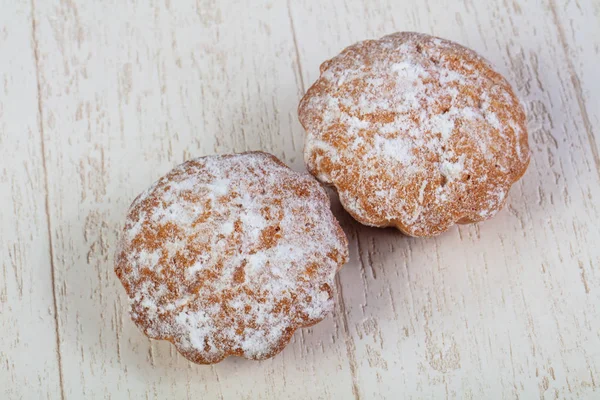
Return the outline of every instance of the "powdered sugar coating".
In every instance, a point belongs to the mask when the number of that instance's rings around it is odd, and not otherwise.
[[[490,218],[503,206],[510,186],[524,174],[529,161],[529,153],[525,113],[507,81],[476,53],[453,42],[422,34],[405,32],[386,36],[379,40],[361,42],[347,48],[339,55],[321,65],[321,76],[303,97],[299,107],[299,119],[307,131],[305,158],[309,171],[323,182],[335,186],[344,207],[359,222],[374,226],[394,226],[407,234],[415,236],[431,236],[443,232],[455,223],[473,222]]]
[[[177,167],[136,198],[129,211],[116,259],[116,271],[130,298],[132,319],[150,338],[170,340],[186,358],[198,363],[215,363],[232,354],[253,359],[269,358],[281,350],[289,340],[296,328],[311,325],[321,320],[332,309],[334,274],[348,258],[347,240],[329,208],[329,200],[324,190],[310,175],[294,172],[274,157],[260,152],[205,157],[189,161]]]

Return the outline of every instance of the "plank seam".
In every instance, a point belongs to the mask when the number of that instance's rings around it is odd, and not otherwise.
[[[337,301],[340,317],[342,321],[342,328],[347,354],[352,381],[352,390],[355,400],[360,400],[360,395],[357,376],[357,370],[355,350],[355,345],[349,331],[348,323],[347,319],[342,287],[339,273],[336,277],[336,283],[338,295],[338,299]]]
[[[35,5],[34,0],[31,0],[32,39],[33,41],[33,54],[35,62],[38,111],[38,127],[40,135],[41,151],[41,155],[44,178],[45,194],[45,210],[47,226],[47,231],[49,243],[49,252],[51,272],[51,279],[53,303],[54,319],[56,342],[56,351],[61,399],[65,399],[64,383],[60,345],[60,333],[58,315],[57,298],[55,280],[55,272],[54,257],[49,200],[49,182],[47,168],[46,152],[44,139],[43,116],[43,111],[41,95],[40,70],[39,61],[39,53],[37,37],[37,26],[35,18]]]
[[[306,89],[303,78],[303,70],[300,57],[299,47],[297,42],[297,38],[295,26],[293,20],[291,8],[290,0],[288,0],[287,4],[288,14],[291,30],[293,42],[295,50],[295,57],[298,68],[299,76],[300,83],[303,96],[306,91]]]
[[[339,314],[342,321],[342,328],[349,366],[352,383],[352,390],[355,400],[360,400],[360,394],[357,373],[357,366],[355,350],[355,345],[351,336],[349,330],[345,307],[342,287],[339,274],[336,275],[336,283],[338,295],[338,300],[337,302]],[[295,26],[293,19],[290,0],[287,0],[287,7],[290,26],[295,52],[295,57],[298,71],[302,94],[306,93],[306,89],[303,77],[303,71]],[[362,259],[360,261],[362,265]],[[363,255],[361,254],[359,258]]]

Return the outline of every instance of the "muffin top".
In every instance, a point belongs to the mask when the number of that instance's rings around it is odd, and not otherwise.
[[[321,185],[308,174],[294,172],[273,156],[260,152],[198,158],[178,166],[136,198],[129,211],[117,254],[115,270],[130,297],[132,319],[150,338],[170,340],[186,358],[198,363],[214,363],[231,354],[257,360],[267,358],[282,350],[296,329],[317,323],[332,309],[334,278],[336,272],[348,258],[347,240],[329,208],[329,199]]]
[[[487,61],[473,51],[450,41],[418,33],[400,32],[375,40],[368,40],[352,45],[321,65],[319,78],[306,93],[299,105],[299,118],[306,131],[305,158],[309,171],[320,180],[337,188],[343,207],[362,224],[381,227],[392,226],[411,236],[434,236],[446,230],[455,223],[475,222],[490,218],[503,206],[510,186],[523,175],[529,162],[529,153],[525,112],[506,79],[493,69]]]

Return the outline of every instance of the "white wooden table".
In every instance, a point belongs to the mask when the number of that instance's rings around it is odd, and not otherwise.
[[[597,0],[456,1],[284,1],[157,0],[118,1],[0,0],[0,399],[218,398],[227,399],[375,399],[379,398],[522,399],[599,399],[600,393],[600,5]],[[148,341],[128,318],[125,293],[113,272],[113,249],[125,212],[134,196],[175,165],[191,157],[258,148],[274,153],[294,168],[302,169],[303,132],[295,111],[301,95],[317,77],[319,64],[355,41],[401,30],[422,31],[455,40],[484,54],[509,78],[528,109],[532,161],[526,176],[512,189],[506,209],[485,224],[458,227],[435,239],[410,239],[392,231],[361,227],[335,205],[351,246],[351,260],[339,274],[336,312],[320,324],[297,332],[289,346],[275,358],[260,363],[231,358],[213,367],[189,364],[166,342]]]

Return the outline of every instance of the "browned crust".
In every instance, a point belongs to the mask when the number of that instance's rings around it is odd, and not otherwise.
[[[523,176],[530,161],[525,112],[510,85],[487,61],[473,51],[453,42],[427,35],[409,32],[400,32],[380,39],[360,42],[345,49],[337,56],[323,63],[320,68],[321,76],[309,89],[300,102],[298,112],[300,121],[307,132],[305,159],[309,172],[322,182],[336,188],[342,204],[352,217],[366,225],[381,227],[393,226],[409,236],[436,236],[456,223],[468,223],[481,221],[491,217],[504,205],[509,188]],[[362,149],[348,151],[354,137],[349,132],[349,125],[340,119],[326,120],[325,113],[338,110],[327,104],[324,98],[339,101],[339,113],[359,120],[370,127],[360,129],[359,136],[368,141],[377,135],[381,126],[394,120],[397,114],[378,111],[366,114],[356,113],[359,98],[371,90],[366,80],[347,80],[337,85],[333,81],[345,68],[350,72],[359,65],[366,70],[365,77],[386,79],[392,87],[391,75],[379,75],[374,66],[387,62],[396,63],[403,61],[405,54],[384,48],[384,42],[398,46],[405,44],[414,59],[432,78],[423,80],[435,99],[432,105],[424,106],[429,118],[442,115],[453,105],[481,107],[482,98],[489,98],[489,110],[496,116],[501,129],[496,128],[486,121],[475,123],[458,119],[449,145],[454,154],[464,155],[472,164],[460,183],[450,188],[452,199],[444,204],[435,204],[435,190],[445,185],[445,177],[434,167],[441,154],[421,148],[414,151],[425,173],[415,176],[413,181],[400,184],[404,172],[390,172],[387,164],[381,162],[381,158],[366,159]],[[435,82],[438,65],[468,77],[478,73],[480,85],[439,84]],[[375,185],[363,175],[370,168],[377,180],[388,181],[388,187],[397,188],[401,195],[378,202],[372,199]],[[466,147],[461,141],[475,130],[485,132],[494,148],[490,150],[493,157],[489,160],[470,142]],[[398,212],[400,202],[406,201],[408,212],[413,210],[423,184],[424,211],[419,216],[418,223],[412,223]],[[441,91],[452,86],[458,93],[455,99],[449,100],[434,90],[437,84]],[[328,145],[329,150],[308,144],[315,141]],[[504,195],[491,200],[493,190],[503,191]],[[478,177],[486,176],[487,182],[479,182]],[[436,132],[425,132],[426,140]],[[396,206],[385,205],[390,199]],[[410,112],[421,112],[422,107]],[[336,151],[334,158],[330,151]]]
[[[278,341],[272,345],[269,351],[256,356],[247,357],[242,349],[234,344],[230,347],[223,341],[220,348],[221,354],[213,355],[185,345],[186,338],[180,334],[174,335],[165,330],[157,329],[157,323],[139,305],[135,298],[145,281],[155,285],[165,284],[169,287],[174,286],[176,292],[178,286],[184,285],[180,270],[190,263],[190,256],[178,256],[172,259],[161,261],[162,268],[169,269],[171,264],[180,266],[178,270],[170,270],[162,275],[145,268],[137,268],[128,261],[128,255],[143,243],[147,248],[161,250],[164,242],[172,236],[181,234],[176,226],[150,231],[143,231],[132,240],[127,240],[127,232],[132,229],[133,223],[139,219],[141,214],[150,212],[161,203],[161,189],[169,185],[171,179],[187,171],[186,166],[194,164],[195,160],[191,160],[172,171],[160,180],[148,191],[143,193],[134,200],[128,214],[128,218],[116,256],[115,271],[129,296],[134,302],[132,309],[132,318],[138,327],[151,339],[166,340],[174,344],[179,352],[190,361],[200,364],[211,364],[219,362],[229,356],[239,356],[257,360],[267,359],[279,353],[289,342],[296,329],[311,326],[321,321],[323,317],[312,318],[302,312],[288,315],[290,322],[281,335]],[[329,210],[329,199],[323,188],[315,180],[297,179],[284,180],[284,187],[277,190],[293,192],[292,196],[302,196],[312,202],[319,202],[328,214],[327,220],[316,221],[310,216],[306,216],[306,229],[311,229],[309,224],[316,223],[331,224],[336,238],[334,242],[339,244],[342,250],[330,252],[322,255],[329,265],[335,265],[335,271],[339,270],[348,258],[348,243],[345,234]],[[313,279],[317,282],[326,281],[327,272],[325,262],[321,265],[306,265],[307,279]],[[291,172],[287,166],[273,155],[261,152],[249,152],[236,155],[224,155],[223,158],[247,155],[257,155],[264,158],[264,163],[273,162]],[[296,308],[285,300],[277,305],[285,313],[291,313],[301,308]],[[329,300],[333,299],[333,281],[323,283],[319,289],[328,293]],[[258,244],[257,251],[263,246],[271,246],[275,236],[271,229],[266,242],[262,241]],[[164,321],[158,322],[168,324],[173,316],[165,312]],[[214,273],[208,270],[208,275],[204,276],[205,280],[216,279]],[[251,297],[260,301],[262,294],[256,293]],[[228,298],[218,298],[213,301],[226,302]],[[201,285],[207,282],[197,281],[194,285]],[[296,296],[302,296],[302,292],[297,292]],[[207,249],[197,249],[199,253]],[[277,209],[277,205],[273,204],[273,209]],[[225,293],[218,296],[230,296]],[[323,252],[330,251],[323,247]],[[192,301],[199,301],[197,297]]]

